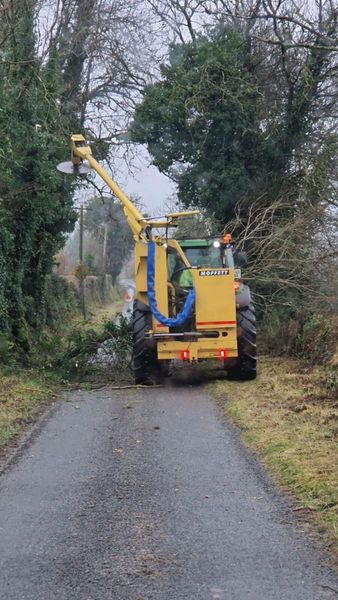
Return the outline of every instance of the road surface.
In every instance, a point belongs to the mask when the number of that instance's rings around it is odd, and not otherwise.
[[[15,461],[0,477],[0,600],[213,600],[323,600],[337,598],[338,581],[309,539],[300,529],[283,499],[263,473],[256,461],[242,445],[232,427],[221,419],[203,387],[170,383],[165,388],[68,393],[47,416]]]

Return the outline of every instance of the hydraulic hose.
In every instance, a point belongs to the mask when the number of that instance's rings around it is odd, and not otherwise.
[[[157,304],[155,292],[155,243],[149,240],[148,245],[147,270],[147,294],[150,308],[153,315],[161,324],[170,327],[183,325],[189,317],[195,301],[196,294],[194,288],[190,289],[183,308],[181,312],[177,314],[175,318],[166,317],[160,313],[157,307]]]

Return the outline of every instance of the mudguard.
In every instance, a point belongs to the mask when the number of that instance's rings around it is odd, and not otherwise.
[[[236,304],[238,308],[248,307],[252,301],[251,298],[251,294],[249,286],[245,284],[241,283],[240,286],[239,290],[236,294]]]

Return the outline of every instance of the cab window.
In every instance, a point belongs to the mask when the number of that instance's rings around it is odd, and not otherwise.
[[[184,252],[189,262],[193,266],[198,267],[221,268],[223,267],[221,253],[220,248],[216,248],[211,245],[206,247],[184,248]]]
[[[167,273],[168,281],[173,282],[171,283],[177,282],[179,275],[186,266],[183,261],[179,254],[177,253],[175,249],[169,247],[167,251]]]

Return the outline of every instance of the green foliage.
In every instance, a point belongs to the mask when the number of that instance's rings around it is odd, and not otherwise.
[[[75,328],[69,333],[68,338],[67,350],[60,358],[57,366],[63,370],[64,376],[82,380],[86,377],[95,378],[95,375],[101,375],[108,372],[110,377],[115,380],[124,379],[130,379],[131,375],[130,365],[131,361],[132,333],[132,325],[131,320],[119,314],[117,320],[104,322],[103,327],[96,329],[86,329],[82,325]]]
[[[261,349],[275,354],[285,354],[299,357],[305,360],[308,365],[322,365],[328,368],[335,354],[338,334],[338,323],[336,314],[313,312],[303,309],[297,310],[282,306],[275,309],[265,316],[260,328],[261,342]]]
[[[338,394],[338,370],[337,365],[334,369],[334,367],[328,367],[326,371],[326,385],[327,389],[331,392],[333,397],[337,398]]]
[[[98,273],[112,275],[113,283],[120,272],[124,261],[130,256],[133,246],[133,237],[122,208],[119,202],[110,197],[103,198],[93,198],[88,204],[88,209],[85,214],[85,226],[90,235],[97,243],[96,261],[91,260],[91,264],[86,264]]]
[[[104,330],[109,336],[108,352],[112,352],[116,356],[117,366],[130,366],[131,362],[132,336],[133,330],[132,319],[119,314],[116,321],[109,320],[104,323]]]
[[[85,266],[89,269],[89,272],[93,275],[98,275],[98,273],[96,265],[96,259],[95,255],[91,253],[87,253],[84,259],[84,262]]]
[[[74,288],[67,281],[52,273],[46,276],[41,311],[44,316],[37,329],[29,328],[25,320],[21,320],[21,326],[17,328],[17,334],[15,340],[11,339],[7,331],[0,334],[0,365],[23,365],[29,368],[33,367],[48,368],[53,360],[53,356],[63,352],[64,339],[74,318],[79,312],[79,302]],[[25,351],[28,345],[29,352]]]
[[[53,266],[53,256],[64,244],[66,233],[72,231],[76,218],[72,205],[72,184],[65,183],[57,173],[54,166],[63,159],[69,148],[63,131],[67,128],[67,116],[60,112],[58,99],[62,91],[57,57],[52,53],[44,64],[36,55],[35,1],[31,0],[23,4],[15,0],[9,17],[12,34],[7,37],[2,49],[4,61],[0,65],[0,117],[2,172],[0,190],[0,328],[10,336],[27,352],[31,346],[30,329],[37,330],[44,327],[48,318],[47,309],[48,278]]]
[[[91,275],[91,271],[89,267],[86,265],[78,265],[75,270],[74,274],[77,279],[81,282],[84,281],[87,276]]]
[[[275,61],[268,58],[269,48],[252,43],[235,27],[224,26],[199,36],[191,43],[173,45],[168,64],[161,68],[161,80],[145,88],[143,100],[136,109],[131,131],[133,141],[147,144],[155,165],[178,183],[178,199],[186,206],[198,206],[206,210],[223,224],[234,217],[234,209],[240,204],[241,216],[245,219],[253,202],[259,201],[264,208],[279,198],[284,198],[295,206],[305,199],[315,204],[333,195],[329,180],[334,171],[337,152],[337,136],[330,127],[321,126],[318,106],[321,101],[320,85],[330,76],[327,67],[330,53],[309,49],[300,54],[297,75],[286,80],[283,68],[276,68]],[[286,215],[290,220],[292,213]]]
[[[338,322],[337,317],[329,314],[308,314],[299,324],[299,330],[295,340],[295,345],[294,349],[297,355],[305,359],[312,364],[320,364],[327,365],[330,361],[335,351],[338,337]]]
[[[62,278],[53,273],[48,275],[45,280],[44,302],[45,322],[48,327],[55,331],[60,331],[60,328],[64,327],[79,311],[79,302],[75,288]]]
[[[13,342],[9,341],[6,335],[4,334],[0,334],[0,363],[3,364],[10,364],[13,360]]]
[[[202,214],[200,215],[180,218],[177,226],[174,231],[174,237],[177,239],[186,239],[191,237],[193,231],[193,237],[197,237],[204,238],[209,236],[219,234],[219,224],[216,219],[210,217],[206,214]],[[182,206],[182,211],[185,209]]]
[[[201,35],[195,43],[174,46],[171,51],[169,65],[161,67],[162,80],[146,88],[143,101],[136,110],[132,131],[134,141],[146,143],[156,165],[160,170],[170,174],[178,182],[179,198],[185,206],[194,205],[211,209],[221,221],[232,215],[235,204],[244,196],[249,197],[258,174],[257,165],[268,151],[260,128],[261,100],[258,88],[248,68],[245,42],[241,34],[230,28],[226,33],[218,34],[210,38]]]

